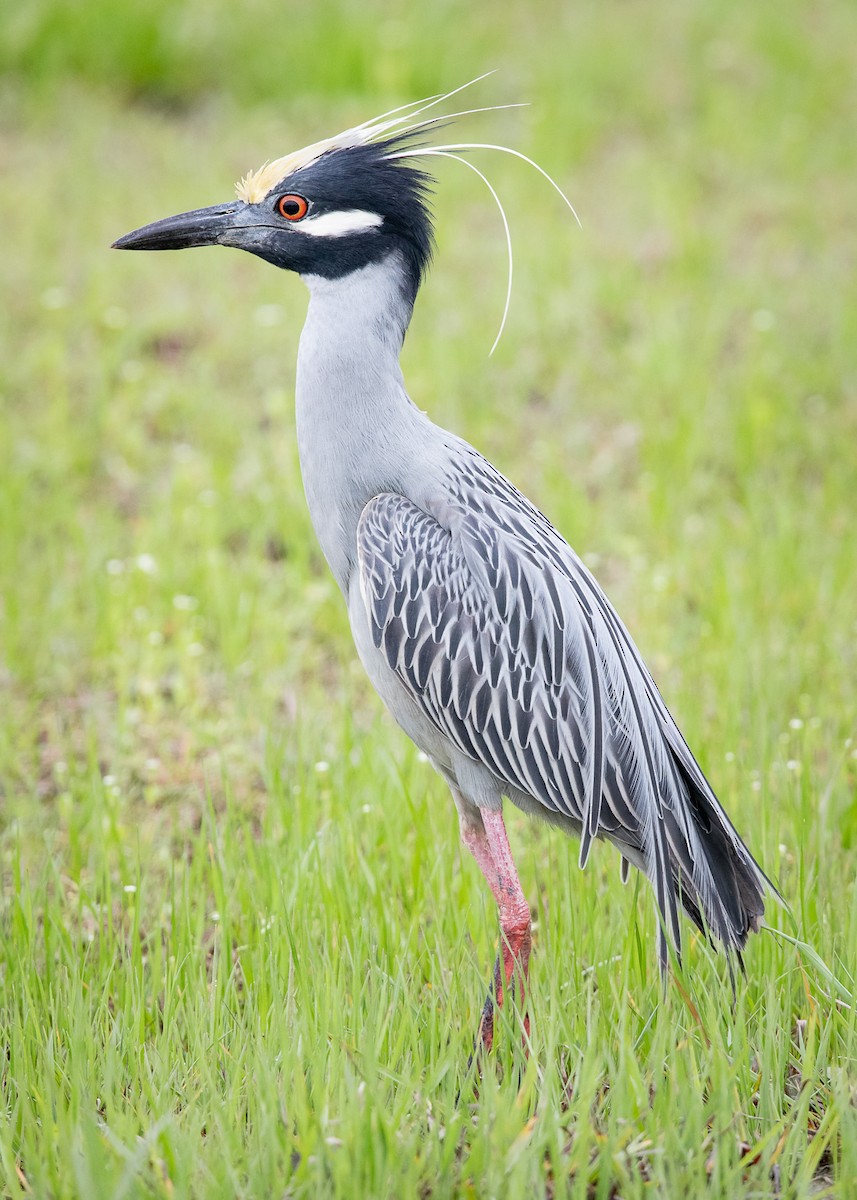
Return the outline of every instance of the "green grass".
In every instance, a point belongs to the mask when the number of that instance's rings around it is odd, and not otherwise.
[[[857,486],[857,141],[857,12],[847,4],[547,4],[498,16],[494,6],[248,5],[86,4],[44,0],[3,21],[0,396],[0,1194],[5,1198],[267,1197],[851,1197],[857,1194],[857,1011],[847,1000],[857,974],[857,556],[854,533]],[[489,362],[505,284],[500,224],[472,175],[444,164],[438,194],[439,255],[407,341],[404,366],[414,400],[481,448],[536,500],[591,563],[634,634],[708,775],[794,911],[771,916],[814,952],[764,934],[752,940],[733,1011],[725,965],[689,934],[684,975],[660,995],[648,889],[620,886],[616,854],[600,845],[581,874],[575,844],[512,813],[508,824],[536,921],[528,1062],[510,1013],[477,1088],[466,1066],[494,951],[495,913],[474,864],[459,857],[455,811],[442,785],[384,714],[355,663],[345,613],[313,539],[303,501],[291,414],[294,358],[306,300],[301,284],[242,254],[111,255],[110,240],[147,220],[229,197],[233,179],[268,156],[496,65],[474,101],[532,100],[531,109],[468,122],[467,131],[530,151],[566,185],[584,221],[579,232],[546,186],[517,163],[484,160],[508,204],[516,246],[516,283],[508,334]]]

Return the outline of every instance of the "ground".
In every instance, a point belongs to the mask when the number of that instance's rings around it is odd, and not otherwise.
[[[857,463],[856,15],[848,4],[553,4],[498,17],[490,5],[411,7],[322,3],[295,14],[262,0],[237,16],[224,4],[46,3],[22,8],[3,32],[0,365],[0,972],[0,1195],[63,1198],[358,1196],[792,1197],[857,1195],[857,631],[854,517]],[[507,332],[489,360],[506,286],[501,224],[477,178],[449,163],[437,170],[438,255],[407,341],[403,365],[415,402],[480,447],[549,515],[590,564],[628,625],[724,804],[789,903],[769,919],[800,945],[765,932],[751,941],[733,1005],[725,963],[688,932],[684,967],[660,993],[652,899],[637,878],[621,887],[616,853],[600,844],[581,874],[575,844],[513,813],[508,821],[535,924],[529,1060],[511,1012],[477,1084],[466,1066],[496,943],[493,905],[473,863],[459,856],[455,811],[443,785],[382,712],[355,662],[343,606],[312,538],[298,473],[292,407],[295,350],[306,301],[301,282],[236,251],[147,256],[110,253],[113,238],[151,219],[229,198],[235,178],[262,161],[419,95],[452,87],[488,67],[500,68],[464,105],[529,100],[530,109],[467,119],[446,137],[506,142],[534,156],[562,182],[582,217],[579,230],[549,187],[519,162],[479,157],[507,204],[515,245],[515,287]]]

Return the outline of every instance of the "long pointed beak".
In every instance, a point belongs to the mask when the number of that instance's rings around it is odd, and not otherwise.
[[[165,250],[222,244],[236,227],[253,223],[241,219],[246,213],[249,217],[247,205],[241,201],[234,201],[177,215],[146,225],[119,238],[112,244],[112,248],[132,250]]]

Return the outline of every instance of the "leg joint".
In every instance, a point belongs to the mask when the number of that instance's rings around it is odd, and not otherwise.
[[[504,934],[509,935],[516,934],[520,936],[530,931],[531,925],[531,916],[529,907],[522,894],[510,899],[508,903],[501,905],[500,914],[501,928]]]

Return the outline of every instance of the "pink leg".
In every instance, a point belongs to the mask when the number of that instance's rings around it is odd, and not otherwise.
[[[494,1027],[494,1006],[503,1007],[504,989],[511,987],[516,969],[520,974],[520,999],[523,1007],[531,946],[531,921],[529,908],[518,878],[501,813],[485,809],[481,812],[481,828],[468,814],[460,813],[461,841],[471,852],[490,887],[498,906],[501,931],[501,945],[494,971],[494,980],[483,1010],[478,1039],[488,1050],[492,1046]],[[529,1016],[524,1016],[525,1034],[529,1035]]]

